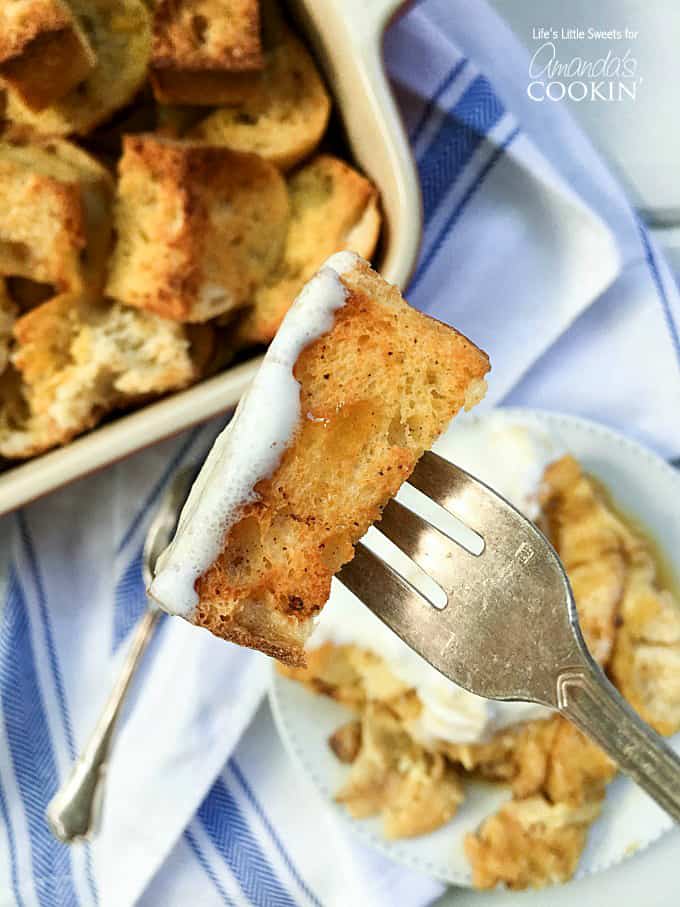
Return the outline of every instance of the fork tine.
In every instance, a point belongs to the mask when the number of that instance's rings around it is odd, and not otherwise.
[[[441,637],[437,619],[439,612],[395,571],[378,556],[368,549],[362,542],[356,545],[354,558],[342,568],[337,577],[344,586],[352,592],[374,613],[411,647],[428,660],[432,657],[431,642]]]
[[[384,509],[381,519],[375,527],[396,545],[439,584],[447,594],[458,576],[466,572],[467,566],[464,562],[469,558],[474,556],[423,517],[393,499]]]
[[[433,563],[441,554],[441,541],[436,527],[417,523],[412,515],[392,503],[385,508],[386,524],[376,526],[435,580],[444,580],[448,604],[443,610],[434,606],[393,569],[371,553],[363,550],[343,571],[342,581],[407,644],[454,682],[479,695],[500,699],[515,698],[554,705],[556,665],[570,663],[580,646],[574,603],[564,571],[548,541],[530,521],[483,483],[432,453],[423,456],[409,483],[481,535],[485,546],[479,557],[471,554],[444,535],[451,565],[449,580]],[[427,558],[431,541],[434,553],[430,564]],[[415,539],[419,529],[423,545]]]
[[[490,496],[485,484],[471,476],[467,472],[429,450],[421,457],[408,481],[413,486],[435,501],[483,537],[486,524],[484,517],[488,515],[490,507],[497,509],[497,495]]]

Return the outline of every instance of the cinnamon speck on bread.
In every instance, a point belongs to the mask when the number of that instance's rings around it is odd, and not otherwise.
[[[263,651],[291,665],[305,664],[304,644],[315,618],[329,597],[331,577],[353,557],[354,545],[380,515],[383,507],[410,475],[417,462],[459,410],[472,407],[484,396],[488,357],[457,331],[410,308],[398,292],[357,256],[343,257],[343,269],[338,278],[346,294],[329,330],[309,343],[294,363],[293,375],[299,387],[299,421],[273,472],[257,482],[241,508],[237,520],[227,529],[215,527],[220,553],[194,583],[198,601],[192,612],[175,611],[223,638]],[[176,561],[155,577],[152,594],[174,575]],[[242,420],[257,425],[258,412],[244,410]],[[287,317],[300,330],[299,307]],[[276,407],[276,387],[271,387],[267,405]],[[253,436],[251,457],[258,460],[258,438]],[[332,258],[316,279],[328,277]],[[220,495],[223,482],[213,492]],[[172,554],[177,559],[181,543]]]

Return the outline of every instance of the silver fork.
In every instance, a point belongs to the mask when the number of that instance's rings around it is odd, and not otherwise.
[[[408,482],[459,519],[483,539],[483,553],[475,555],[398,501],[389,502],[377,527],[446,592],[447,607],[438,610],[397,571],[359,542],[354,558],[337,577],[412,648],[448,678],[484,698],[536,702],[557,709],[593,739],[676,820],[680,822],[680,759],[659,736],[637,717],[588,654],[579,629],[574,599],[564,570],[550,543],[533,524],[483,483],[433,453],[425,453]],[[88,835],[96,827],[114,728],[133,676],[156,624],[158,613],[151,605],[134,637],[128,657],[97,726],[68,779],[48,806],[48,821],[57,838],[68,843]],[[147,586],[157,557],[170,540],[196,469],[180,471],[166,494],[148,533],[144,554],[144,570]]]
[[[104,794],[105,778],[116,726],[133,679],[155,630],[161,612],[149,598],[147,610],[137,626],[122,668],[95,728],[67,778],[48,805],[46,816],[53,834],[65,844],[91,836],[98,826]],[[197,465],[182,468],[176,475],[162,498],[159,508],[147,531],[143,552],[142,565],[145,589],[150,583],[157,558],[173,538],[179,514],[197,472]]]
[[[580,631],[573,595],[564,569],[552,546],[538,528],[482,482],[432,452],[424,454],[408,482],[483,538],[483,553],[475,555],[398,501],[389,502],[377,527],[443,589],[448,600],[444,609],[435,608],[405,577],[362,543],[357,544],[355,558],[340,571],[337,578],[413,649],[449,679],[473,693],[489,699],[530,701],[556,709],[599,745],[626,772],[676,821],[680,822],[680,759],[662,738],[637,716],[589,655]]]

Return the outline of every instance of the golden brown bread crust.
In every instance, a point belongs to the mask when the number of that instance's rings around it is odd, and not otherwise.
[[[73,20],[68,8],[61,0],[15,0],[11,3],[4,3],[0,9],[0,64],[24,52],[25,48],[42,33],[56,31],[68,26]]]
[[[154,95],[159,104],[187,106],[213,106],[238,104],[256,94],[256,81],[251,73],[246,72],[194,71],[182,71],[158,69],[150,71],[149,76]]]
[[[210,105],[237,102],[251,93],[253,72],[261,69],[264,64],[260,34],[260,16],[258,0],[161,0],[155,7],[150,77],[157,100],[164,103]]]
[[[12,90],[20,96],[24,104],[33,111],[40,111],[66,94],[87,76],[96,63],[96,56],[83,30],[67,5],[60,0],[15,0],[0,5],[0,76]]]
[[[146,308],[168,318],[184,321],[204,321],[247,303],[256,287],[277,266],[283,250],[288,220],[288,199],[283,179],[274,166],[253,155],[150,135],[125,136],[123,157],[119,164],[119,179],[115,218],[117,241],[110,263],[107,294],[135,307]]]
[[[0,6],[0,64],[19,67],[7,92],[0,91],[3,140],[35,145],[72,135],[112,171],[120,154],[121,134],[158,129],[157,110],[147,76],[153,50],[156,69],[182,80],[190,73],[199,78],[198,99],[203,105],[210,94],[199,79],[218,80],[223,102],[253,98],[239,113],[251,112],[274,101],[272,123],[282,127],[291,112],[298,114],[299,125],[284,144],[269,130],[264,151],[284,169],[312,151],[327,123],[329,99],[307,49],[289,31],[276,7],[257,0],[80,0],[9,0]],[[110,180],[105,193],[94,189],[92,175],[78,174],[49,186],[40,172],[35,187],[45,202],[37,220],[28,204],[20,237],[1,234],[2,208],[15,214],[21,209],[0,192],[0,270],[21,293],[19,312],[25,312],[58,294],[102,293],[108,255]],[[236,347],[231,335],[216,353],[215,332],[206,329],[205,371],[222,367]],[[209,111],[202,107],[198,114],[183,107],[169,111],[170,119],[181,120],[184,133]],[[211,300],[173,318],[212,318],[215,310]],[[264,191],[268,213],[285,220],[279,182],[275,200]],[[280,229],[278,238],[263,237],[262,245],[274,259],[280,254]],[[379,220],[374,194],[368,228],[377,231]],[[257,284],[270,285],[266,267],[255,269]],[[252,293],[239,284],[237,297],[251,301]],[[354,246],[368,256],[371,249],[357,237]],[[296,292],[285,293],[284,310]],[[33,80],[22,86],[24,76]]]
[[[418,732],[421,705],[416,694],[395,677],[382,659],[351,644],[338,646],[327,643],[309,652],[306,668],[279,667],[280,672],[358,711],[361,717],[361,733],[357,734],[356,722],[342,728],[328,743],[355,766],[339,795],[353,815],[367,815],[391,809],[394,796],[393,764],[375,745],[376,716],[391,716],[390,752],[401,757],[424,750],[453,767],[460,781],[466,772],[494,782],[511,783],[515,806],[504,807],[499,814],[488,819],[477,833],[468,836],[465,843],[477,887],[491,887],[501,881],[518,888],[566,880],[573,873],[586,838],[589,823],[597,816],[606,785],[617,771],[612,761],[560,715],[503,729],[486,743],[457,744],[435,739],[423,744]],[[391,826],[392,835],[421,834],[423,802],[411,801],[400,809],[400,824]],[[430,831],[447,821],[450,815],[429,811]],[[437,802],[441,775],[432,776],[432,802]],[[446,801],[448,789],[444,783],[440,798]]]
[[[257,289],[253,306],[244,316],[236,329],[235,343],[240,346],[270,342],[288,309],[303,286],[329,256],[338,251],[351,250],[370,260],[377,243],[381,221],[376,190],[372,183],[343,161],[330,155],[320,154],[290,175],[288,182],[291,210],[289,228],[282,262],[267,284]]]
[[[310,154],[318,144],[326,128],[330,111],[330,100],[312,59],[302,42],[287,29],[283,29],[279,40],[267,51],[264,70],[257,76],[256,89],[251,96],[238,103],[216,110],[191,130],[190,136],[218,145],[225,145],[234,149],[257,153],[283,170],[289,170]]]
[[[23,277],[53,286],[60,291],[99,293],[103,285],[110,242],[113,183],[109,172],[83,150],[62,139],[46,139],[29,142],[0,142],[0,275]]]
[[[473,772],[491,781],[506,782],[512,784],[513,794],[519,797],[525,797],[541,791],[547,774],[550,755],[561,719],[550,719],[531,721],[511,726],[498,732],[488,741],[462,744],[442,741],[439,747],[451,761],[460,765],[466,772]]]
[[[510,727],[496,734],[490,741],[483,743],[457,744],[442,742],[440,748],[452,762],[459,763],[467,772],[474,772],[490,780],[511,783],[514,797],[521,799],[539,793],[547,795],[551,802],[564,802],[579,805],[602,795],[606,785],[615,774],[615,766],[606,755],[568,722],[558,715],[548,719],[532,721]]]
[[[668,590],[659,589],[657,569],[647,543],[614,512],[599,487],[581,469],[573,457],[565,457],[548,467],[545,478],[544,506],[551,538],[567,568],[574,587],[579,619],[590,648],[608,670],[620,691],[644,718],[661,733],[673,734],[680,725],[680,609]],[[606,785],[617,771],[611,760],[567,721],[553,717],[539,739],[531,725],[505,736],[506,751],[498,754],[499,738],[491,742],[503,767],[515,764],[510,773],[515,797],[540,796],[539,805],[546,818],[520,829],[507,807],[485,822],[478,833],[466,839],[466,852],[472,864],[475,885],[489,888],[501,881],[512,887],[536,886],[570,878],[586,839],[587,821],[574,828],[573,822],[541,829],[540,824],[551,819],[548,809],[566,809],[573,815],[601,803]],[[532,753],[524,745],[532,732],[538,744]],[[477,748],[476,756],[491,756]]]
[[[100,123],[105,121],[117,110],[129,103],[145,81],[151,45],[151,23],[150,14],[143,0],[70,0],[70,5],[77,20],[82,23],[96,58],[96,63],[83,81],[41,111],[31,110],[15,92],[9,92],[6,115],[11,122],[30,127],[37,132],[49,136],[74,134],[85,135]]]
[[[594,743],[569,722],[564,719],[556,718],[557,731],[549,752],[546,775],[542,789],[549,800],[554,803],[564,803],[578,807],[588,803],[599,802],[604,796],[606,786],[614,777],[617,771],[615,763]]]
[[[260,16],[258,0],[158,0],[154,11],[151,65],[155,68],[166,68],[182,70],[201,70],[238,71],[262,69],[263,61],[260,34]]]
[[[151,314],[73,294],[64,294],[44,303],[17,320],[14,326],[14,345],[11,367],[5,371],[0,389],[0,455],[11,459],[28,457],[65,442],[93,426],[109,410],[186,386],[199,376],[200,363],[205,353],[205,338],[199,338],[196,360],[191,338],[184,327]]]
[[[557,715],[541,720],[525,722],[500,731],[486,742],[460,744],[442,740],[430,740],[428,748],[441,754],[465,772],[472,772],[491,781],[511,783],[514,798],[521,799],[538,794],[545,794],[550,801],[578,806],[600,798],[616,770],[611,760],[595,745],[563,718]],[[280,667],[281,673],[306,685],[314,692],[328,696],[358,711],[362,711],[367,702],[383,702],[398,716],[405,731],[418,738],[418,720],[422,707],[411,689],[391,673],[390,666],[377,656],[352,644],[337,646],[327,643],[307,653],[307,666],[303,668]]]
[[[227,639],[260,648],[293,665],[304,663],[303,644],[315,616],[329,597],[331,576],[353,556],[353,545],[380,516],[382,508],[411,473],[417,461],[460,409],[472,406],[484,395],[488,358],[460,333],[409,308],[398,291],[362,263],[341,278],[348,292],[346,304],[337,312],[332,330],[311,345],[300,356],[293,371],[300,385],[301,411],[306,415],[272,478],[257,484],[258,502],[244,506],[241,519],[230,529],[221,555],[195,585],[200,599],[192,620]]]

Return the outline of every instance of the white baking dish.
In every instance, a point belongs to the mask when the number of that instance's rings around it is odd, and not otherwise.
[[[422,221],[420,193],[414,161],[383,70],[382,37],[389,20],[405,5],[403,0],[290,0],[291,10],[311,43],[324,70],[342,120],[354,160],[379,188],[384,216],[381,250],[376,265],[387,279],[404,288],[415,264],[421,239]],[[229,369],[191,388],[116,419],[61,448],[0,472],[0,514],[5,513],[80,477],[101,468],[147,446],[233,407],[250,381],[260,360],[254,359]]]

